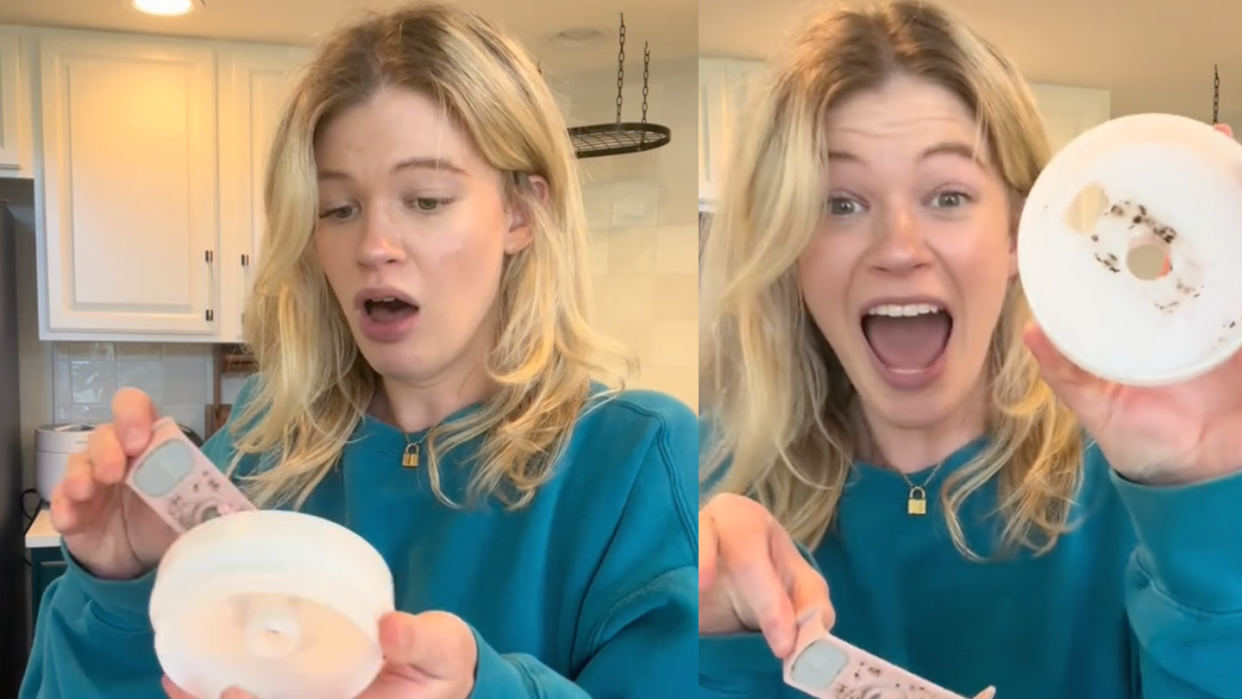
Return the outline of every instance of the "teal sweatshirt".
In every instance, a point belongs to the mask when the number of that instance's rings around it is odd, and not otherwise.
[[[394,574],[397,609],[412,613],[436,609],[456,614],[473,628],[479,651],[474,699],[683,698],[694,692],[693,666],[697,657],[697,419],[688,406],[655,392],[627,391],[583,413],[556,473],[525,509],[508,513],[497,504],[459,512],[436,501],[426,470],[401,467],[406,436],[391,426],[366,417],[339,463],[300,510],[339,523],[360,534],[382,554]],[[96,580],[66,555],[69,569],[45,593],[38,617],[32,655],[18,699],[165,699],[147,611],[155,573],[129,583]],[[459,501],[465,493],[470,468],[461,463],[470,450],[458,449],[441,457],[444,491]],[[227,466],[234,452],[223,429],[203,449],[217,465]]]
[[[1087,450],[1084,480],[1073,515],[1079,526],[1042,557],[1023,551],[1000,561],[969,562],[953,546],[937,496],[946,476],[983,448],[976,442],[950,458],[928,484],[928,516],[906,515],[909,486],[894,472],[858,463],[840,503],[839,526],[810,556],[828,582],[837,619],[834,635],[968,698],[994,684],[998,699],[1242,699],[1242,474],[1187,487],[1148,487],[1129,482],[1112,471],[1097,448]],[[780,664],[758,634],[700,638],[700,699],[790,699],[807,696],[782,684]],[[985,488],[969,498],[960,514],[971,546],[981,554],[993,553],[999,536],[997,517],[988,517],[996,502],[995,488]],[[929,476],[929,471],[910,476],[917,485]]]

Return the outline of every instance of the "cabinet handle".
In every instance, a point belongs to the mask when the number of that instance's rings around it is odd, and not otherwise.
[[[209,304],[214,300],[212,291],[213,287],[214,251],[209,249],[204,251],[204,257],[207,268],[207,280],[206,280]],[[214,321],[214,310],[210,307],[205,310],[205,320],[209,322]]]
[[[248,274],[244,272],[242,276],[242,292],[241,297],[244,305],[245,302],[249,286],[247,278]],[[241,254],[240,259],[242,267],[248,270],[250,266],[251,258],[250,254]],[[245,313],[240,313],[240,326],[244,331],[245,323]]]

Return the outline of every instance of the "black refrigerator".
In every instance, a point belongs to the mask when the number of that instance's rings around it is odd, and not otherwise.
[[[26,525],[22,502],[23,492],[19,387],[16,261],[16,228],[12,214],[4,203],[0,200],[0,660],[0,699],[16,698],[28,655],[27,614],[27,591],[28,571],[25,560],[24,536]]]

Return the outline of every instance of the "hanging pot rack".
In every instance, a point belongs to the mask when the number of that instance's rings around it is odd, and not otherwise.
[[[1219,109],[1220,87],[1220,80],[1218,66],[1214,64],[1214,85],[1213,108],[1213,117],[1212,124],[1215,125],[1219,123]]]
[[[638,153],[653,150],[667,145],[671,139],[671,130],[665,126],[648,122],[647,116],[648,106],[650,52],[649,45],[645,41],[644,50],[641,122],[623,122],[623,104],[626,27],[623,12],[620,17],[616,109],[615,122],[573,127],[568,129],[577,157],[581,159]]]

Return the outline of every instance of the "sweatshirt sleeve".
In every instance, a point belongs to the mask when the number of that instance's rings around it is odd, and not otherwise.
[[[149,621],[148,607],[156,576],[155,570],[133,581],[108,581],[97,578],[80,566],[62,545],[62,554],[67,564],[66,573],[49,585],[42,598],[29,661],[17,699],[168,699],[160,684],[163,674],[154,651],[154,632]],[[226,429],[220,429],[203,447],[204,453],[221,469],[227,468],[233,453]]]
[[[1140,681],[1142,699],[1217,699],[1242,696],[1242,562],[1242,473],[1195,485],[1172,487],[1152,487],[1133,483],[1112,472],[1112,479],[1133,521],[1139,544],[1131,559],[1125,578],[1125,600],[1130,624],[1137,642],[1133,661]]]
[[[31,655],[19,693],[19,699],[111,699],[116,696],[131,699],[167,699],[160,683],[162,673],[154,652],[154,635],[146,612],[155,576],[154,571],[134,581],[107,581],[96,578],[86,571],[62,548],[67,565],[66,573],[49,585],[44,595],[37,621]]]
[[[577,623],[575,646],[584,661],[571,677],[561,675],[528,654],[501,654],[476,632],[478,659],[475,688],[469,699],[685,699],[694,696],[694,669],[698,655],[697,622],[697,559],[696,476],[698,459],[697,432],[694,414],[687,408],[662,413],[662,422],[646,451],[612,539],[586,594]]]

